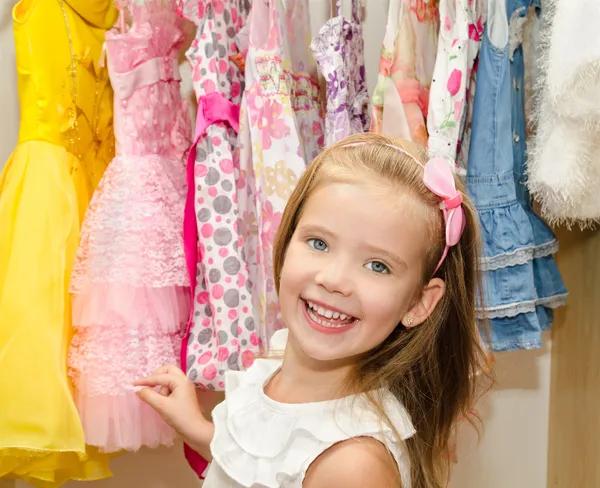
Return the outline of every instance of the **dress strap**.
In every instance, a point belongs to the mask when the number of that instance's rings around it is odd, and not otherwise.
[[[123,33],[125,32],[125,16],[124,12],[125,8],[123,5],[123,7],[119,9],[119,13],[118,22],[120,32]]]
[[[273,4],[282,0],[259,0],[253,2],[250,12],[248,22],[249,40],[249,44],[256,48],[263,49],[274,43],[279,45],[281,35],[279,29],[272,29],[276,22],[275,15],[276,6]],[[279,37],[275,40],[271,39],[275,35]]]
[[[403,13],[403,0],[390,0],[388,11],[388,15],[383,43],[383,47],[389,52],[395,51],[395,43]]]

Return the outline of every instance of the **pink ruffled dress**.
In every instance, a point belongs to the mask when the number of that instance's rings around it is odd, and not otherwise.
[[[167,363],[178,364],[181,340],[190,309],[189,277],[186,268],[183,245],[183,215],[186,191],[185,156],[190,143],[191,131],[187,105],[181,100],[178,50],[183,40],[177,15],[160,2],[146,1],[145,6],[132,8],[126,13],[131,20],[131,27],[125,28],[121,11],[121,28],[115,28],[106,34],[106,47],[110,77],[114,90],[115,133],[117,142],[117,155],[110,164],[92,200],[84,221],[72,276],[74,334],[69,353],[69,373],[74,381],[76,402],[85,432],[86,443],[107,452],[171,444],[175,434],[155,412],[137,398],[131,382]]]

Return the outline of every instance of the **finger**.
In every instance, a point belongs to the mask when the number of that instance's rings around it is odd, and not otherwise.
[[[185,374],[179,367],[169,364],[170,365],[165,365],[159,368],[152,373],[152,375],[167,374],[172,374],[176,376],[186,376]]]
[[[167,399],[166,397],[161,395],[155,391],[150,388],[143,388],[137,392],[138,397],[159,413],[163,410],[165,402]]]
[[[166,374],[159,374],[155,375],[152,375],[144,378],[140,378],[134,381],[133,384],[135,386],[160,387],[164,387],[171,390],[175,387],[175,379],[172,375]]]
[[[160,395],[165,396],[169,396],[170,392],[169,388],[165,387],[160,387],[159,392]]]

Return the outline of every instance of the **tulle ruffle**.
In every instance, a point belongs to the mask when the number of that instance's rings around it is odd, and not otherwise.
[[[159,416],[136,396],[133,381],[141,377],[149,375],[164,364],[177,364],[180,355],[181,333],[168,333],[157,330],[142,330],[124,327],[89,326],[78,328],[72,340],[68,358],[69,372],[76,388],[76,402],[88,444],[96,446],[103,452],[113,452],[123,450],[136,450],[143,446],[153,447],[172,444],[175,434]]]
[[[102,446],[101,451],[108,453],[124,450],[136,451],[143,447],[155,448],[161,446],[171,446],[176,438],[176,434],[151,407],[140,401],[135,392],[131,391],[117,396],[111,395],[105,395],[90,397],[77,393],[75,398],[80,414],[81,421],[85,431],[87,441],[91,444]]]
[[[190,303],[189,288],[178,286],[156,288],[136,287],[115,283],[105,283],[103,284],[90,284],[73,298],[73,323],[78,327],[105,327],[129,329],[133,331],[156,331],[162,333],[181,333],[189,317]]]

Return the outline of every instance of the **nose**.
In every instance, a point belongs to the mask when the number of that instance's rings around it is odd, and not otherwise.
[[[351,278],[348,272],[348,265],[336,259],[328,259],[327,262],[322,263],[322,267],[315,276],[315,283],[319,286],[323,287],[326,291],[332,294],[337,294],[343,296],[348,296],[351,294],[352,286]]]

